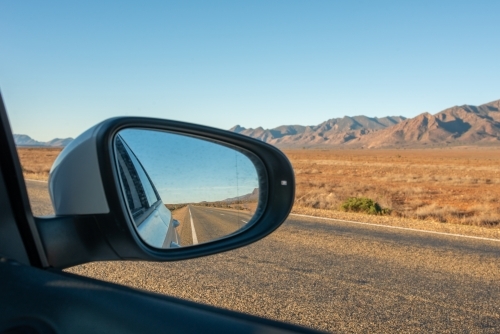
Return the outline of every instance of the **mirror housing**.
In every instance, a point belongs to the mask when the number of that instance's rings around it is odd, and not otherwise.
[[[295,184],[292,166],[284,154],[275,147],[255,139],[231,132],[199,125],[167,120],[137,117],[121,117],[110,119],[100,123],[83,133],[64,149],[54,163],[49,178],[49,190],[56,214],[55,217],[36,217],[36,222],[50,267],[62,268],[93,261],[116,260],[124,259],[129,260],[174,261],[213,254],[244,246],[263,238],[281,225],[288,215],[293,205]],[[252,225],[240,232],[214,241],[183,248],[158,249],[150,246],[141,240],[135,229],[123,198],[116,166],[113,145],[113,140],[119,131],[132,128],[165,131],[212,141],[249,152],[260,160],[258,174],[261,187],[261,202],[259,206],[259,213]]]

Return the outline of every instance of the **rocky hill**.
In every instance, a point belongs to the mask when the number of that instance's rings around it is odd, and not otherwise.
[[[413,147],[430,145],[434,146],[449,145],[467,145],[500,144],[500,99],[480,106],[465,105],[448,108],[434,115],[427,113],[423,113],[409,120],[401,116],[393,117],[373,118],[361,116],[337,118],[331,119],[316,126],[281,126],[277,128],[267,130],[260,127],[256,129],[246,129],[240,126],[235,126],[230,130],[282,147],[338,146],[375,148],[388,147]]]
[[[470,145],[500,143],[500,100],[477,106],[468,105],[458,106],[446,109],[434,115],[427,113],[421,114],[414,118],[406,120],[394,126],[353,140],[349,145],[361,146],[371,148],[402,146],[420,146],[431,145],[436,146],[453,144],[454,145]]]
[[[21,147],[25,146],[36,147],[64,147],[68,144],[74,139],[72,138],[56,138],[51,140],[47,142],[42,142],[32,139],[30,136],[21,134],[14,134],[14,139],[16,146],[20,146]]]
[[[271,129],[264,129],[261,127],[254,129],[247,129],[238,125],[230,129],[230,131],[236,132],[279,146],[287,147],[300,146],[325,145],[338,145],[343,144],[369,133],[390,127],[406,119],[402,116],[378,118],[372,118],[365,116],[360,116],[350,117],[346,116],[342,118],[334,118],[326,121],[316,126],[286,125]]]
[[[230,202],[247,201],[245,202],[257,201],[259,198],[259,189],[257,188],[255,188],[251,193],[243,195],[238,197],[230,198],[223,200],[223,202]]]

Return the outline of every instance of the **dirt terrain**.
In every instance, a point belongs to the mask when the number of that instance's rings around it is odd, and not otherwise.
[[[293,212],[338,218],[356,220],[357,215],[343,212],[339,210],[340,205],[350,197],[366,197],[377,201],[382,207],[390,210],[391,222],[404,218],[415,219],[426,222],[450,223],[498,228],[500,221],[500,148],[456,147],[454,148],[428,149],[368,150],[319,150],[307,149],[285,150],[294,167],[296,178],[296,199]],[[43,148],[19,148],[18,150],[26,179],[46,180],[53,161],[59,153],[61,149]]]
[[[21,163],[24,176],[26,179],[41,180],[47,180],[49,175],[50,169],[54,161],[62,150],[62,148],[18,148],[18,153]]]
[[[461,147],[449,149],[395,150],[291,150],[284,151],[292,162],[295,171],[297,184],[296,199],[294,210],[299,213],[308,212],[310,208],[337,211],[341,203],[350,197],[368,197],[378,202],[382,207],[390,209],[392,216],[480,226],[498,226],[500,222],[500,148]]]

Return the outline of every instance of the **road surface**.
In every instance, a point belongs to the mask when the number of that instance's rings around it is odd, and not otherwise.
[[[174,217],[177,218],[181,225],[178,229],[180,236],[181,246],[186,246],[206,242],[227,236],[246,226],[253,216],[245,211],[224,209],[190,205],[186,208],[182,209],[182,213],[178,216],[174,211]]]
[[[71,272],[217,306],[333,332],[373,333],[378,332],[426,333],[431,332],[458,333],[500,333],[500,242],[357,224],[339,221],[292,216],[275,232],[261,241],[240,249],[208,257],[171,263],[125,262],[110,262],[87,264],[67,269]],[[47,209],[48,197],[43,191],[43,184],[28,182],[33,209],[40,214]]]

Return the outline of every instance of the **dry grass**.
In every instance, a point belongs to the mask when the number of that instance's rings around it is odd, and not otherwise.
[[[460,224],[483,226],[500,226],[500,148],[480,148],[465,147],[450,149],[402,150],[285,150],[295,169],[297,185],[295,211],[300,208],[307,208],[338,211],[341,203],[349,197],[368,197],[378,202],[382,207],[390,209],[393,216]]]
[[[61,151],[61,148],[19,148],[17,149],[21,164],[23,172],[23,174],[26,179],[43,180],[47,180],[49,175],[50,169],[54,161]]]
[[[449,149],[403,150],[284,150],[294,166],[297,186],[294,212],[305,213],[312,211],[323,216],[330,212],[338,216],[340,204],[349,197],[367,197],[376,201],[384,208],[391,209],[391,219],[400,218],[446,223],[492,227],[500,227],[500,148],[481,148],[464,147]],[[52,148],[18,148],[25,178],[47,180],[50,167],[61,150]]]

